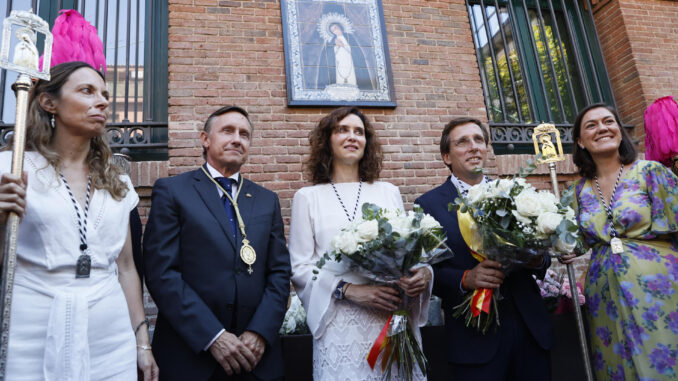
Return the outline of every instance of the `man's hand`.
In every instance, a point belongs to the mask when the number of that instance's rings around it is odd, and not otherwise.
[[[252,352],[255,357],[255,362],[253,365],[253,369],[261,359],[264,353],[266,346],[266,342],[263,337],[256,333],[251,331],[246,331],[241,334],[239,338],[242,343]]]
[[[485,260],[477,265],[467,273],[466,277],[464,278],[462,286],[467,290],[474,290],[480,288],[485,288],[496,289],[500,287],[503,282],[505,276],[503,272],[501,271],[502,267],[500,263],[492,260]]]
[[[236,336],[228,332],[223,332],[209,348],[211,354],[223,368],[228,375],[239,374],[242,372],[250,372],[253,370],[257,360],[251,350]]]
[[[431,271],[426,267],[420,267],[411,271],[413,275],[408,277],[401,277],[398,284],[405,292],[409,297],[415,297],[422,293],[426,288],[432,277]]]

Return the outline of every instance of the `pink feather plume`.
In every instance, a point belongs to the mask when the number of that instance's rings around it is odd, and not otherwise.
[[[646,159],[658,161],[670,167],[671,165],[671,158],[678,155],[678,105],[671,95],[657,99],[652,105],[647,108],[644,114],[645,128],[645,135]]]
[[[85,20],[81,14],[72,9],[62,10],[56,20],[52,29],[53,39],[53,45],[51,61],[51,67],[66,62],[81,61],[86,62],[96,69],[102,71],[105,75],[106,69],[106,62],[103,50],[103,45],[95,27]],[[42,56],[40,59],[40,66],[42,69]]]

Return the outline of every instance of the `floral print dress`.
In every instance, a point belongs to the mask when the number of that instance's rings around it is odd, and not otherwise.
[[[587,313],[591,335],[592,361],[597,380],[678,380],[678,252],[678,178],[660,163],[640,160],[635,162],[621,180],[612,205],[614,226],[624,245],[624,252],[616,255],[610,250],[611,228],[593,181],[582,179],[576,185],[576,200],[581,232],[592,251],[585,291],[588,308]]]

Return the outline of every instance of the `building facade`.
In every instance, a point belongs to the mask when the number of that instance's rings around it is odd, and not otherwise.
[[[440,158],[438,144],[442,128],[452,117],[471,116],[489,122],[496,145],[491,160],[490,175],[514,175],[530,156],[529,130],[541,122],[554,122],[566,139],[576,110],[588,103],[601,101],[617,105],[624,123],[643,147],[643,111],[656,98],[678,93],[678,1],[662,0],[381,0],[397,107],[364,109],[374,123],[385,153],[381,179],[398,185],[408,209],[416,197],[443,182],[449,173]],[[250,111],[255,128],[248,162],[243,169],[244,176],[279,194],[286,225],[289,221],[291,201],[296,190],[310,184],[303,170],[310,131],[329,107],[288,107],[282,19],[280,0],[139,0],[127,3],[127,35],[122,21],[120,30],[105,29],[114,45],[120,48],[107,53],[110,84],[128,99],[135,94],[134,109],[118,114],[113,130],[127,137],[114,146],[133,150],[132,179],[141,197],[140,209],[143,220],[147,214],[153,182],[160,177],[175,175],[195,168],[203,162],[199,135],[207,115],[223,105],[236,104]],[[63,0],[61,7],[74,7],[110,28],[115,22],[104,23],[105,17],[119,17],[121,8],[110,8],[107,16],[103,15],[104,0]],[[557,167],[562,183],[578,177],[569,157]],[[549,188],[546,168],[539,168],[531,179],[541,188]],[[4,110],[0,136],[1,144],[11,126],[10,110]],[[116,99],[118,110],[129,105]],[[154,154],[144,156],[144,149]]]

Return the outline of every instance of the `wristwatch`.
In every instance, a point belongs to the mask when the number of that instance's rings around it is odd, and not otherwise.
[[[345,296],[344,293],[344,286],[348,283],[342,280],[338,283],[338,284],[336,288],[333,293],[333,296],[338,300],[343,300]]]

